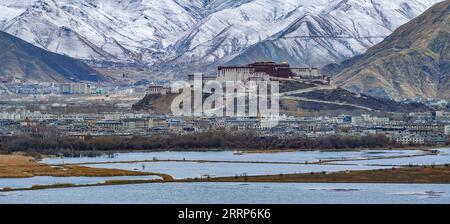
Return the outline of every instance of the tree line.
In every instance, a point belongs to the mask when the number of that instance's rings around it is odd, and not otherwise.
[[[279,150],[290,149],[305,150],[309,149],[330,150],[368,148],[387,148],[400,146],[383,135],[375,135],[359,137],[341,136],[331,136],[316,138],[307,138],[302,136],[290,137],[263,137],[247,132],[238,132],[213,131],[211,132],[199,133],[184,135],[165,135],[122,137],[113,136],[97,137],[92,137],[88,136],[84,139],[68,137],[31,136],[25,135],[3,138],[0,142],[0,150],[7,153],[20,151],[23,152],[33,152],[45,154],[52,154],[64,151],[99,151],[138,150],[180,150],[187,151],[191,150],[196,151],[200,150],[217,149],[224,150],[228,149],[237,150],[266,150],[275,149]]]

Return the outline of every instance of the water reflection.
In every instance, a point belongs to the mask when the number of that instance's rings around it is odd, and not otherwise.
[[[375,203],[450,203],[450,185],[381,184],[274,184],[267,183],[255,184],[219,183],[168,183],[164,184],[150,184],[92,187],[0,193],[0,203],[189,203]],[[389,169],[393,166],[404,165],[415,165],[450,164],[450,149],[439,149],[439,155],[431,155],[419,150],[366,150],[355,152],[292,152],[257,154],[239,154],[233,151],[207,152],[153,152],[119,153],[110,156],[71,158],[47,158],[43,162],[51,164],[61,164],[76,163],[91,167],[129,170],[170,174],[176,178],[212,177],[254,175],[282,174],[355,170]],[[109,180],[135,180],[160,179],[155,176],[142,176],[140,177],[115,177],[103,178],[81,177],[39,177],[15,179],[0,179],[0,188],[22,188],[37,185],[68,184],[91,184],[102,183]],[[319,161],[333,161],[320,164],[310,164]],[[102,164],[84,164],[100,162],[117,162]],[[132,162],[132,161],[155,160],[151,162]],[[160,160],[181,160],[177,162]]]
[[[167,183],[165,184],[150,184],[92,187],[74,188],[69,190],[65,189],[59,189],[19,192],[12,192],[0,195],[0,203],[123,203],[127,204],[142,203],[155,203],[159,204],[170,203],[181,204],[204,203],[241,204],[258,204],[262,203],[273,204],[289,204],[294,203],[298,204],[331,203],[343,204],[354,203],[403,203],[441,203],[450,204],[450,185],[390,184],[287,184],[255,183],[249,184],[227,183]]]
[[[44,163],[51,164],[72,164],[89,163],[110,162],[133,161],[158,160],[197,160],[220,161],[248,161],[271,162],[287,162],[310,163],[317,162],[321,160],[337,160],[360,159],[374,159],[390,157],[422,155],[425,153],[420,150],[363,150],[361,151],[331,152],[312,151],[300,152],[258,153],[243,154],[235,151],[219,151],[197,152],[141,152],[119,153],[115,153],[114,156],[106,155],[95,157],[83,157],[71,158],[67,157],[55,158],[47,158],[43,160]]]
[[[94,184],[103,183],[107,181],[118,180],[145,180],[162,179],[158,176],[129,176],[107,177],[57,177],[41,176],[36,177],[26,178],[0,178],[0,189],[6,188],[10,188],[14,189],[19,188],[29,188],[36,185],[43,185],[66,184],[83,185],[90,184]]]
[[[363,170],[386,169],[391,167],[379,166],[380,167],[372,166],[346,165],[337,165],[295,164],[269,164],[247,163],[216,163],[194,162],[150,162],[148,163],[120,163],[83,165],[86,166],[96,168],[104,168],[137,171],[141,171],[142,164],[145,165],[147,172],[161,173],[168,174],[178,179],[186,178],[217,177],[244,176],[267,175],[289,174],[319,172],[332,172],[352,170]]]
[[[435,155],[431,155],[412,157],[401,158],[381,159],[367,160],[344,162],[345,161],[339,162],[333,162],[333,164],[346,164],[363,165],[361,166],[368,165],[374,165],[393,166],[397,166],[420,165],[441,165],[450,164],[450,148],[439,149],[439,154]]]

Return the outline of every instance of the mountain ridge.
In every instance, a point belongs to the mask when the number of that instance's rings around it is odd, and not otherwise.
[[[82,62],[76,59],[50,52],[44,50],[4,32],[0,31],[0,77],[2,80],[11,81],[18,78],[28,82],[77,82],[81,81],[100,82],[108,80],[96,71]]]
[[[385,97],[397,99],[418,97],[425,98],[450,99],[450,8],[450,0],[438,3],[418,17],[399,28],[382,42],[372,47],[364,54],[337,65],[329,65],[323,69],[331,75],[336,75],[335,82],[347,89],[379,97]]]
[[[313,2],[304,0],[151,0],[114,0],[102,1],[62,0],[58,1],[46,0],[31,0],[20,2],[6,0],[0,2],[0,6],[7,11],[4,16],[0,16],[0,29],[50,51],[89,61],[98,62],[140,63],[154,68],[155,72],[176,74],[197,71],[213,73],[216,65],[231,64],[242,64],[261,59],[273,59],[286,60],[295,66],[319,66],[346,59],[363,52],[368,48],[381,41],[397,27],[415,17],[440,0],[321,0]],[[254,53],[264,51],[268,45],[273,49],[266,50],[264,56],[259,56]]]

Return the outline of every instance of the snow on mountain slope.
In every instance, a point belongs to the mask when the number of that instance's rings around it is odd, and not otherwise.
[[[259,0],[255,1],[247,1],[243,4],[237,5],[212,13],[198,24],[191,29],[190,33],[185,36],[168,50],[172,50],[173,56],[188,60],[192,59],[213,62],[224,57],[238,53],[252,45],[268,38],[288,25],[294,18],[289,16],[298,6],[298,1],[274,0]]]
[[[16,0],[5,0],[0,3],[0,27],[4,26],[5,23],[11,19],[16,17],[18,16],[26,10],[34,1],[35,0],[26,0],[17,2]]]
[[[294,64],[311,65],[322,65],[341,60],[364,52],[370,47],[380,42],[394,31],[398,27],[419,15],[437,1],[397,0],[393,1],[373,0],[346,0],[337,2],[328,6],[317,15],[308,14],[301,18],[284,30],[270,38],[269,41],[273,42],[280,48],[286,50],[288,54],[294,58],[297,63],[291,62]]]
[[[53,53],[37,47],[18,38],[4,32],[0,30],[0,79],[10,81],[16,78],[32,82],[76,82],[80,81],[103,82],[109,80],[81,61],[79,60]]]
[[[175,40],[179,34],[186,31],[196,23],[197,19],[194,15],[186,11],[180,0],[176,1],[169,0],[163,1],[105,0],[61,0],[57,1],[49,0],[38,0],[31,4],[23,14],[8,21],[2,28],[7,32],[48,50],[84,59],[122,61],[128,62],[139,61],[152,62],[159,51]],[[194,1],[183,0],[190,3]]]
[[[381,41],[398,27],[417,16],[439,0],[361,0],[299,1],[255,0],[234,9],[230,12],[222,11],[213,14],[200,23],[191,33],[178,42],[175,48],[176,52],[177,62],[189,61],[190,64],[200,61],[205,64],[242,64],[257,60],[269,60],[273,59],[286,60],[295,65],[302,65],[321,66],[333,62],[342,60],[363,52]]]
[[[320,66],[332,62],[337,62],[363,52],[370,47],[380,42],[395,29],[420,14],[440,0],[247,0],[33,0],[15,1],[8,0],[0,2],[0,9],[5,12],[0,17],[0,29],[41,47],[54,52],[88,60],[147,64],[166,72],[166,68],[201,70],[214,67],[219,64],[240,64],[256,60],[269,60],[288,61],[294,65],[305,65]]]

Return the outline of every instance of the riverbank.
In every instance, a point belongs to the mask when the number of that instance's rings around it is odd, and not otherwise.
[[[70,151],[70,153],[50,154],[41,154],[33,153],[29,155],[39,159],[61,157],[61,156],[69,158],[74,157],[85,157],[112,156],[118,153],[146,153],[169,152],[220,152],[233,151],[235,155],[258,154],[271,154],[293,152],[357,152],[367,150],[380,151],[380,150],[384,151],[403,150],[414,151],[419,150],[424,152],[428,154],[434,154],[439,153],[437,149],[447,147],[447,146],[400,146],[396,147],[364,148],[366,147],[356,148],[328,149],[329,150],[319,149],[261,149],[257,150],[253,149],[238,150],[230,148],[222,148],[200,149],[186,150],[180,149],[176,150],[172,149],[146,150],[125,150],[103,151]],[[135,160],[134,162],[149,162],[155,160]],[[171,161],[170,159],[165,161]],[[160,162],[163,160],[159,160]]]
[[[0,189],[0,192],[23,191],[68,188],[95,187],[121,185],[150,184],[153,183],[355,183],[400,184],[450,184],[450,165],[434,166],[411,167],[397,168],[380,170],[325,173],[294,174],[278,175],[250,176],[223,177],[221,178],[192,178],[176,180],[169,178],[164,178],[161,180],[127,180],[107,181],[103,183],[78,185],[72,184],[38,185],[28,188],[20,188],[12,189],[8,188]]]
[[[0,178],[26,178],[38,176],[67,177],[77,177],[81,176],[86,177],[103,177],[126,176],[142,176],[155,175],[167,180],[172,180],[169,176],[162,174],[151,173],[130,171],[114,169],[106,169],[94,168],[72,165],[66,165],[52,166],[41,163],[36,159],[32,157],[18,154],[12,154],[10,155],[0,155]]]
[[[293,162],[285,161],[287,162],[275,161],[253,161],[231,160],[200,160],[184,159],[180,160],[172,159],[162,159],[154,158],[151,160],[136,160],[104,162],[95,162],[73,163],[68,163],[65,165],[76,165],[80,166],[87,165],[93,165],[116,164],[126,164],[149,163],[161,163],[165,162],[188,163],[210,163],[212,164],[217,163],[240,164],[270,164],[299,165],[315,165],[313,164],[322,165],[336,165],[332,162],[340,162],[349,161],[347,162],[356,161],[369,161],[374,159],[372,158],[360,158],[338,159],[331,159],[321,160],[309,162],[308,161],[302,162]],[[419,157],[429,155],[437,155],[439,151],[433,150],[421,150],[424,154],[412,155],[390,156],[383,157],[383,159],[393,159],[408,158]],[[248,153],[251,154],[270,154],[281,153],[285,151],[276,151],[278,152],[258,153]],[[235,153],[235,155],[243,155],[246,153]],[[303,152],[301,151],[286,151],[289,152]],[[344,152],[349,152],[347,151],[341,151]]]
[[[78,182],[61,180],[42,182],[31,182],[19,186],[5,182],[0,192],[37,190],[61,188],[90,187],[116,185],[126,185],[156,183],[218,183],[222,182],[243,183],[381,183],[450,184],[450,166],[445,164],[450,163],[449,157],[450,149],[444,149],[438,150],[424,149],[416,152],[396,151],[389,153],[381,151],[354,153],[303,152],[295,153],[278,154],[254,155],[241,155],[235,151],[211,153],[196,153],[190,152],[174,154],[170,152],[160,154],[156,153],[124,153],[111,157],[100,157],[96,159],[88,157],[80,158],[49,158],[39,161],[40,156],[35,158],[22,153],[18,153],[7,155],[0,155],[0,178],[58,177],[111,177],[110,179],[93,182]],[[357,166],[365,163],[372,160],[378,165],[368,165],[365,169]],[[138,176],[133,179],[114,178],[114,177]],[[382,160],[393,160],[384,165]],[[143,176],[159,176],[159,178],[143,177]],[[428,166],[413,166],[413,164],[420,164]],[[137,172],[145,170],[145,166],[149,172]],[[441,165],[435,167],[434,162]],[[222,167],[225,171],[218,172]],[[258,172],[258,171],[268,169],[264,172]]]
[[[275,183],[396,183],[400,184],[404,183],[425,184],[450,184],[450,165],[444,165],[442,166],[431,166],[409,167],[386,169],[381,170],[353,171],[326,173],[289,174],[254,176],[242,176],[218,178],[197,179],[183,180],[189,182],[252,182],[256,183],[260,182]]]
[[[425,151],[423,152],[434,154],[438,153],[437,149],[442,148],[449,147],[445,145],[439,146],[413,146],[397,145],[399,146],[391,147],[368,148],[364,147],[356,148],[329,149],[326,150],[322,149],[274,149],[252,150],[254,149],[240,150],[236,151],[236,153],[241,155],[246,154],[270,154],[290,152],[308,152],[312,151],[327,152],[357,152],[365,150],[381,150],[385,151],[394,150],[412,150],[410,151],[418,150]],[[226,150],[216,150],[219,151],[228,151]]]

